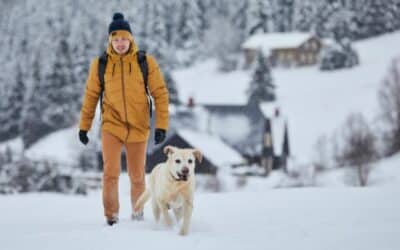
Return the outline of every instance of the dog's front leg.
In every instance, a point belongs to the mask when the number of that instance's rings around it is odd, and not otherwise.
[[[163,215],[165,223],[165,224],[167,227],[171,227],[172,225],[172,220],[168,212],[168,204],[166,202],[162,202],[161,205],[161,211]]]
[[[156,221],[157,222],[159,221],[160,215],[160,209],[159,205],[155,199],[153,197],[152,202],[152,204],[153,214]]]
[[[191,199],[187,199],[189,200],[185,200],[183,207],[183,221],[181,229],[179,234],[182,235],[186,235],[188,234],[189,226],[191,218],[193,206],[193,200]]]

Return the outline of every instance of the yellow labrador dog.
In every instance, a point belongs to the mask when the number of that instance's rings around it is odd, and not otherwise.
[[[150,185],[139,198],[133,211],[138,212],[142,211],[147,200],[151,197],[153,213],[156,221],[158,222],[160,218],[161,213],[167,226],[172,226],[172,220],[168,212],[168,208],[172,208],[178,223],[183,216],[183,220],[179,235],[186,235],[188,232],[193,206],[193,198],[195,187],[195,180],[194,176],[195,164],[195,158],[201,163],[202,157],[201,151],[194,149],[182,149],[171,146],[166,146],[163,151],[168,157],[167,161],[156,165],[152,171],[149,178]]]

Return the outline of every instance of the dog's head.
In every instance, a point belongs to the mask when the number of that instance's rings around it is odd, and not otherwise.
[[[168,169],[172,176],[177,180],[181,180],[186,181],[190,176],[194,174],[196,158],[200,163],[202,160],[202,155],[200,151],[196,149],[182,149],[171,146],[167,146],[164,148],[164,152],[168,157],[168,165],[167,163]]]

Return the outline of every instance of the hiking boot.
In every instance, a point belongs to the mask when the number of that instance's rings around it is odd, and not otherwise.
[[[110,227],[111,226],[115,224],[118,223],[118,217],[114,216],[115,217],[109,218],[107,219],[107,223]]]
[[[139,211],[141,212],[133,212],[131,216],[131,219],[134,220],[139,221],[143,221],[144,219],[144,215],[143,211]]]

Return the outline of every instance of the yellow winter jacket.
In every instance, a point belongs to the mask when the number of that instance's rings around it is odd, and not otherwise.
[[[102,130],[105,130],[116,136],[123,142],[142,142],[148,139],[150,131],[149,105],[147,99],[141,70],[137,61],[137,46],[129,32],[122,30],[118,30],[116,35],[129,38],[131,42],[130,51],[124,55],[118,55],[112,48],[110,35],[107,51],[108,59],[104,77],[105,82],[104,89],[102,116]],[[165,85],[164,80],[157,63],[152,56],[147,55],[148,69],[148,84],[151,96],[153,97],[155,105],[155,127],[168,130],[168,108],[169,104],[168,91]],[[98,76],[98,68],[99,58],[95,58],[92,62],[86,84],[86,88],[80,115],[80,121],[79,128],[86,131],[90,130],[94,116],[97,103],[99,99],[101,88]]]

